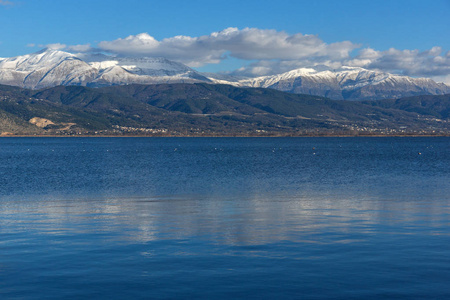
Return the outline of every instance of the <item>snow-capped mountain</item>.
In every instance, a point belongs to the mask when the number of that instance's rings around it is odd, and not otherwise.
[[[52,50],[44,50],[32,54],[4,59],[0,61],[0,83],[4,84],[30,88],[36,88],[59,85],[76,85],[91,81],[95,78],[96,74],[95,70],[88,64],[72,54],[64,52]]]
[[[437,83],[429,78],[415,78],[368,70],[362,68],[345,67],[336,71],[318,71],[312,68],[303,68],[276,75],[252,78],[235,81],[231,81],[228,83],[238,86],[245,86],[270,88],[293,93],[309,94],[327,97],[333,99],[378,99],[397,98],[409,96],[430,94],[435,95],[450,93],[450,87],[442,83]],[[214,81],[218,83],[226,83],[223,77]]]
[[[417,95],[437,95],[450,93],[450,87],[442,83],[437,83],[430,79],[424,78],[414,78],[358,68],[344,67],[339,70],[330,70],[322,71],[311,68],[303,68],[276,75],[251,78],[234,77],[217,74],[202,74],[180,63],[161,58],[150,58],[118,57],[101,54],[84,53],[76,54],[50,49],[45,49],[35,53],[9,58],[0,58],[0,84],[10,85],[34,89],[63,85],[77,85],[98,87],[111,85],[173,83],[190,83],[201,82],[227,84],[243,87],[256,87],[271,88],[287,92],[307,94],[322,96],[334,99],[375,99],[398,98]]]
[[[180,63],[170,61],[164,58],[125,58],[109,56],[101,54],[73,54],[61,51],[49,49],[45,49],[29,55],[0,59],[0,84],[17,86],[34,89],[62,85],[102,86],[109,85],[119,85],[133,83],[147,84],[181,82],[185,83],[196,82],[209,82],[210,80],[192,69]]]

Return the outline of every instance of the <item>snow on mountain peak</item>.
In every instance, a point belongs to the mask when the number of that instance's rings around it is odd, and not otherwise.
[[[9,69],[21,72],[31,72],[40,69],[46,68],[50,65],[54,65],[59,63],[64,60],[69,59],[77,59],[74,55],[69,53],[57,50],[45,49],[38,52],[31,54],[9,58],[3,59],[0,63],[0,69]]]
[[[431,79],[421,78],[415,78],[399,75],[395,75],[378,71],[369,70],[358,67],[342,67],[337,70],[323,70],[323,68],[302,68],[289,71],[281,74],[236,80],[232,80],[228,82],[223,77],[219,80],[215,80],[216,83],[226,83],[238,86],[242,86],[272,88],[288,92],[309,94],[329,97],[335,99],[370,99],[393,98],[423,94],[439,94],[450,93],[450,87],[443,84],[438,84]]]
[[[298,76],[309,75],[317,73],[317,72],[315,69],[311,68],[298,68],[300,69],[295,69],[288,72],[284,73],[285,74],[288,76]]]
[[[140,57],[142,58],[128,57],[110,56],[102,54],[78,54],[76,55],[93,67],[101,71],[115,65],[120,66],[124,69],[136,75],[159,76],[173,76],[190,72],[196,72],[183,64],[168,60],[160,57],[154,58]]]
[[[187,82],[208,81],[210,80],[185,65],[162,58],[135,58],[110,56],[100,53],[74,54],[55,49],[46,48],[35,53],[0,60],[0,83],[35,89],[44,87],[64,84],[79,85],[96,85],[100,81],[101,85],[116,84],[141,83],[158,83],[159,78],[163,82],[174,81]]]
[[[8,58],[0,58],[0,84],[5,84],[35,89],[59,85],[79,85],[100,86],[135,83],[146,84],[177,82],[191,83],[202,82],[229,84],[239,86],[272,88],[288,92],[309,94],[329,97],[335,99],[369,99],[392,98],[422,94],[437,94],[450,93],[450,87],[426,78],[414,78],[365,69],[358,67],[342,67],[337,70],[328,70],[323,66],[296,69],[280,74],[250,78],[243,78],[222,76],[209,78],[180,63],[168,60],[162,57],[131,57],[113,56],[102,53],[80,53],[74,54],[55,49],[47,48],[35,53]]]

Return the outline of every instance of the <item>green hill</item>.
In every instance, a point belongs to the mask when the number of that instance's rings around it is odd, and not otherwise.
[[[425,95],[409,97],[399,99],[391,100],[384,100],[363,102],[363,103],[388,109],[394,109],[401,110],[409,112],[413,112],[422,115],[428,115],[433,116],[439,118],[446,119],[450,118],[450,93],[445,95]]]
[[[70,135],[75,134],[124,135],[128,134],[161,135],[285,135],[349,134],[447,134],[450,102],[449,95],[412,97],[395,100],[367,101],[363,102],[347,101],[338,101],[316,96],[291,94],[270,89],[254,88],[242,88],[226,85],[201,84],[191,84],[130,85],[96,88],[69,86],[62,86],[35,91],[0,85],[0,132],[7,132],[15,134],[43,134]]]

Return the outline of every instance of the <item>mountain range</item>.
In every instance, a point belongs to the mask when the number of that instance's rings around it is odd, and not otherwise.
[[[72,85],[98,87],[116,85],[124,85],[133,83],[148,84],[177,82],[178,83],[209,82],[210,80],[192,69],[182,64],[162,58],[127,58],[113,57],[102,54],[81,54],[75,55],[67,52],[49,49],[44,50],[31,54],[22,56],[0,59],[0,84],[16,86],[33,89],[37,89],[62,85]]]
[[[406,135],[413,134],[446,135],[450,132],[450,95],[429,95],[389,100],[363,101],[332,100],[323,97],[290,93],[264,88],[248,88],[208,83],[173,83],[147,85],[133,84],[94,88],[79,86],[59,86],[36,90],[0,85],[0,134],[5,135],[163,135],[174,136],[258,136],[347,135]]]
[[[251,78],[238,78],[221,74],[202,74],[180,63],[161,58],[116,57],[99,53],[86,53],[74,54],[57,50],[45,49],[35,53],[9,58],[0,58],[0,84],[15,86],[31,89],[39,89],[58,86],[77,86],[98,87],[135,84],[190,83],[226,84],[238,87],[248,87],[269,88],[291,93],[321,96],[337,100],[368,100],[389,99],[420,95],[441,95],[450,93],[450,87],[443,83],[437,83],[427,78],[414,78],[358,68],[344,67],[338,70],[319,70],[312,68],[302,68],[280,74]]]

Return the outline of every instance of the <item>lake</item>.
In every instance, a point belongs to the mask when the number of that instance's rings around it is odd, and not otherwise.
[[[438,137],[372,138],[0,138],[0,299],[175,299],[445,299],[450,299],[450,138]]]

